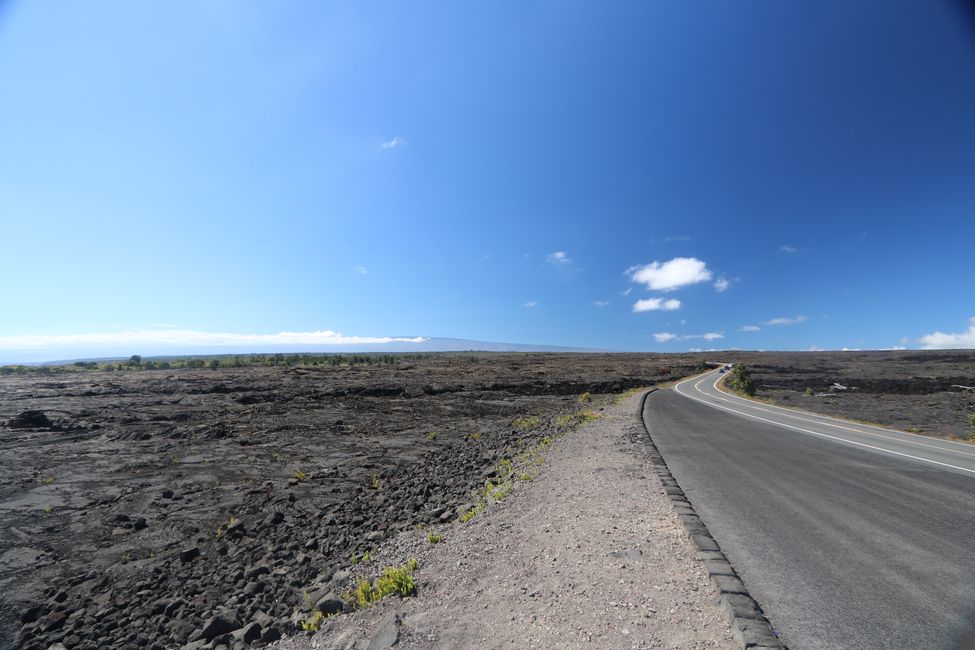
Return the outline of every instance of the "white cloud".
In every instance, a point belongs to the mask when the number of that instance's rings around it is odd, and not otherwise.
[[[598,300],[593,302],[593,305],[600,308],[608,306],[610,304],[609,301],[604,301]]]
[[[655,261],[645,266],[630,267],[627,273],[635,283],[644,284],[649,290],[664,291],[671,291],[690,285],[711,280],[712,274],[704,262],[695,258],[678,257],[663,263]]]
[[[628,296],[632,291],[632,287],[630,287],[621,292],[621,295],[624,296]]]
[[[675,299],[651,298],[649,299],[643,299],[639,300],[634,304],[632,309],[634,313],[639,313],[649,311],[672,311],[681,308],[681,302]]]
[[[352,268],[353,272],[357,274],[362,274],[364,275],[369,273],[365,266],[358,265]]]
[[[424,338],[346,336],[340,333],[329,330],[306,332],[282,332],[274,334],[249,334],[206,332],[183,329],[150,330],[146,329],[117,332],[61,335],[24,335],[0,337],[0,350],[29,350],[81,346],[125,346],[129,347],[161,345],[200,346],[249,346],[272,345],[343,345],[406,342],[421,343]]]
[[[523,307],[528,308],[533,308],[537,306],[539,304],[538,301],[530,301],[523,303]]]
[[[766,322],[766,324],[771,326],[788,325],[793,325],[809,320],[805,315],[799,315],[793,318],[784,317],[774,318]]]
[[[684,338],[701,338],[705,340],[716,340],[724,338],[724,333],[719,333],[712,332],[699,335],[688,335]]]
[[[970,325],[967,331],[960,333],[953,334],[949,333],[943,333],[939,331],[923,336],[919,339],[922,349],[975,349],[975,317],[972,317],[969,322]]]
[[[797,249],[792,246],[788,244],[785,244],[780,247],[779,251],[781,252],[788,253],[793,253],[797,252]]]
[[[691,237],[684,235],[678,235],[676,236],[666,237],[663,242],[684,242],[691,241]]]
[[[756,332],[761,330],[760,326],[754,325],[744,325],[738,329],[743,332]]]
[[[723,332],[710,332],[702,334],[694,334],[678,335],[667,332],[653,334],[653,337],[659,342],[666,342],[674,340],[680,340],[701,339],[709,341],[723,339],[724,335]]]
[[[569,257],[567,253],[563,251],[556,251],[546,256],[546,262],[557,266],[571,264],[573,260]]]
[[[385,141],[381,143],[380,148],[383,149],[393,149],[407,145],[406,144],[406,140],[399,136],[394,136],[391,140]]]
[[[723,292],[729,288],[730,282],[726,278],[722,277],[716,280],[713,286],[718,293]]]

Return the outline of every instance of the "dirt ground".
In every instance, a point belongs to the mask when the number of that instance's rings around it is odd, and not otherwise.
[[[535,479],[518,482],[511,496],[495,504],[468,522],[434,526],[427,531],[408,531],[384,543],[368,566],[358,565],[345,580],[353,584],[357,577],[375,578],[384,566],[401,565],[416,557],[416,595],[406,598],[389,597],[366,609],[325,621],[319,633],[296,635],[275,645],[275,650],[352,650],[386,648],[392,643],[405,650],[454,649],[596,648],[610,650],[665,648],[698,649],[738,649],[714,588],[650,463],[639,417],[642,391],[609,406],[594,405],[600,417],[560,437],[543,452]],[[437,544],[428,543],[430,531],[443,537]]]

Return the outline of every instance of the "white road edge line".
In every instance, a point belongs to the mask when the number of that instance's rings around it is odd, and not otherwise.
[[[815,417],[842,423],[847,424],[852,424],[859,426],[895,434],[901,436],[928,439],[920,435],[904,431],[896,430],[869,424],[864,424],[820,414],[812,413],[788,407],[778,406],[774,406],[769,408],[790,412],[806,414]],[[719,377],[715,382],[713,386],[719,392],[733,399],[749,402],[718,387]],[[946,444],[955,445],[967,448],[972,447],[969,443],[943,439],[937,441]]]
[[[675,385],[674,390],[683,396],[711,407],[723,410],[768,423],[779,427],[786,428],[847,444],[859,446],[881,452],[895,455],[962,471],[971,474],[975,474],[975,470],[970,469],[887,449],[838,437],[767,419],[698,398],[678,390],[684,384],[697,378],[691,378]]]
[[[905,437],[921,437],[905,432],[899,432],[866,425],[859,425],[854,422],[839,420],[816,414],[807,414],[813,417],[802,417],[795,415],[796,411],[776,406],[761,406],[743,398],[731,394],[718,387],[721,376],[711,385],[717,392],[732,399],[718,398],[737,404],[742,407],[752,408],[756,410],[797,420],[845,430],[864,435],[872,436],[905,444],[931,449],[950,454],[958,454],[975,457],[975,453],[951,448],[942,447],[927,439],[923,442],[863,430],[855,427],[877,428],[883,431],[888,431],[901,434]],[[694,388],[703,395],[715,397],[698,388],[705,378],[695,384]],[[822,417],[837,422],[844,422],[844,425],[818,421],[816,417]],[[937,442],[954,442],[945,440]]]

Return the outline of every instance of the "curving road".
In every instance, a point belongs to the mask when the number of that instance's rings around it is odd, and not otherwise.
[[[784,640],[794,649],[835,648],[975,648],[975,447],[757,403],[721,392],[714,384],[722,376],[715,372],[680,383],[671,391],[658,391],[647,398],[644,417],[656,444],[679,483]]]

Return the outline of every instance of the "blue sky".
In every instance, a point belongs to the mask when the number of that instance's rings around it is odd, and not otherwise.
[[[279,332],[297,333],[298,340],[362,342],[364,337],[433,336],[627,350],[975,347],[975,39],[965,15],[950,2],[603,3],[8,2],[0,8],[0,335],[0,361],[85,351],[93,340],[135,353],[153,335],[176,345],[217,341],[245,350],[280,342]]]

